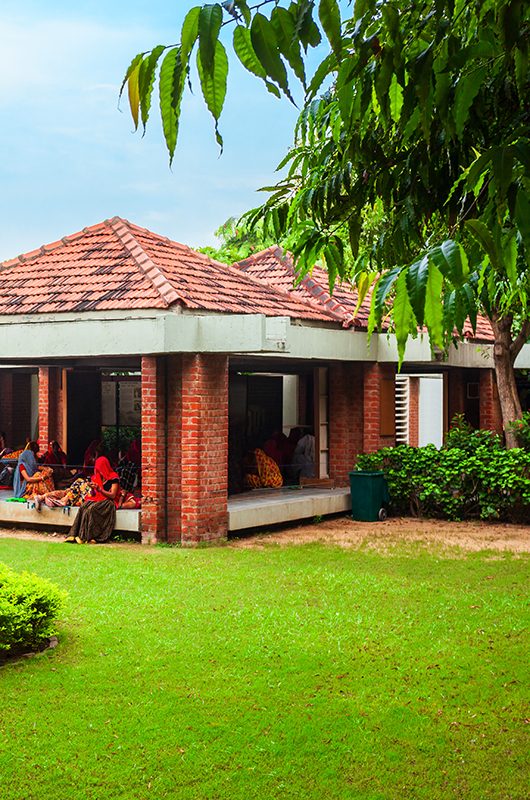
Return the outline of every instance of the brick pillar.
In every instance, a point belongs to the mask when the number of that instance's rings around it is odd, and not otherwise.
[[[460,414],[465,415],[466,407],[466,379],[464,369],[460,368],[452,368],[448,374],[448,421],[450,426],[455,415]]]
[[[56,439],[63,445],[65,441],[64,420],[63,408],[66,401],[66,387],[62,385],[62,370],[54,367],[39,367],[38,421],[38,436],[41,450],[47,449],[49,441]]]
[[[418,447],[419,441],[419,378],[410,376],[409,381],[409,445],[416,447]]]
[[[148,356],[142,358],[141,369],[142,432],[141,436],[142,452],[142,504],[141,519],[142,541],[164,541],[166,537],[166,443],[165,426],[166,420],[165,401],[166,397],[165,382],[166,364],[163,357]]]
[[[363,451],[367,453],[376,451],[382,447],[395,445],[395,369],[393,364],[366,363],[364,367],[364,378],[363,401],[364,414]]]
[[[348,474],[355,466],[356,456],[363,450],[363,373],[361,364],[342,362],[330,364],[328,376],[329,392],[329,465],[330,477],[335,480],[336,485],[347,485],[349,480]]]
[[[13,375],[11,371],[7,370],[0,370],[0,430],[5,432],[7,444],[11,447],[16,446],[13,440]]]
[[[227,509],[228,481],[228,357],[221,355],[199,354],[183,354],[182,359],[181,398],[181,540],[182,544],[194,544],[206,541],[224,540],[227,535],[228,514]]]
[[[502,436],[503,432],[502,418],[498,394],[495,372],[493,369],[481,369],[479,376],[479,394],[480,428],[493,431]]]
[[[50,404],[49,389],[50,367],[39,367],[38,411],[38,432],[40,447],[46,449],[49,441],[49,430]]]

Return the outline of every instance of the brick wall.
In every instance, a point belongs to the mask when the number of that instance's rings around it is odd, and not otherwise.
[[[503,429],[502,418],[494,369],[481,369],[479,377],[479,390],[480,428],[494,431],[502,435]]]
[[[63,384],[63,374],[61,368],[51,367],[39,367],[38,422],[38,438],[41,449],[46,449],[50,440],[58,440],[60,444],[64,446],[66,439],[66,432],[64,428],[65,416],[66,388]]]
[[[411,376],[409,379],[409,445],[417,447],[419,443],[419,384],[420,378]]]
[[[364,367],[364,379],[363,402],[364,407],[363,426],[363,452],[374,452],[382,447],[395,445],[395,367],[391,364],[367,363]]]
[[[169,357],[147,357],[142,359],[142,534],[143,540],[180,542],[190,544],[227,538],[228,447],[228,360],[226,356],[202,354],[183,354]]]
[[[167,537],[165,514],[166,504],[166,475],[165,398],[165,363],[162,357],[147,356],[142,358],[141,366],[142,438],[142,502],[141,521],[143,541],[164,541]]]
[[[348,485],[348,474],[355,466],[356,456],[363,450],[363,372],[361,364],[341,362],[330,365],[328,375],[329,397],[329,465],[330,476],[337,485]]]
[[[16,444],[13,438],[13,373],[8,370],[0,370],[0,430],[5,431],[7,443],[10,447],[15,447]]]

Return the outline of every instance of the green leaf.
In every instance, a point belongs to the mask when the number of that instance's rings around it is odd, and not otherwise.
[[[270,20],[271,24],[275,31],[280,51],[287,60],[296,75],[305,87],[306,83],[305,70],[304,64],[301,56],[299,40],[295,37],[296,20],[287,9],[278,6],[273,9]]]
[[[179,48],[172,48],[165,57],[162,63],[160,72],[159,83],[160,109],[164,136],[170,156],[170,165],[173,160],[178,133],[180,112],[180,103],[184,86],[184,72]]]
[[[159,45],[152,50],[148,58],[144,59],[140,67],[139,84],[141,115],[144,132],[148,121],[154,84],[156,68],[161,54],[165,51],[165,46]]]
[[[513,228],[508,230],[503,231],[502,244],[503,262],[505,271],[512,288],[516,288],[518,280],[518,274],[516,266],[517,256],[516,228]]]
[[[487,74],[487,68],[484,66],[477,68],[461,77],[456,85],[454,105],[454,116],[457,135],[461,138],[468,118],[470,109],[484,81]]]
[[[500,266],[500,261],[495,242],[491,233],[487,226],[480,220],[475,219],[464,222],[466,227],[482,249],[487,255],[491,264],[496,268]]]
[[[418,326],[423,326],[426,288],[429,272],[429,260],[427,255],[421,259],[411,264],[405,272],[407,280],[407,287],[412,308],[416,318]]]
[[[340,9],[336,0],[320,0],[318,12],[320,21],[333,50],[337,57],[340,58],[342,50],[341,21]]]
[[[221,42],[217,40],[215,49],[215,53],[211,71],[205,71],[199,51],[197,59],[197,66],[199,74],[203,96],[207,106],[214,118],[215,124],[216,139],[222,151],[223,142],[218,129],[218,121],[223,108],[227,88],[228,60],[225,48]]]
[[[505,198],[508,187],[512,180],[513,168],[513,151],[511,146],[495,148],[492,152],[492,159],[493,173],[498,192],[498,201],[502,201]]]
[[[262,14],[256,13],[253,19],[250,32],[253,49],[267,74],[284,92],[292,100],[289,90],[286,69],[279,53],[278,43],[274,29],[268,20]]]
[[[313,98],[322,85],[323,82],[328,75],[333,72],[336,66],[336,60],[334,54],[331,53],[324,58],[317,68],[307,90],[307,98],[309,99]]]
[[[515,209],[515,219],[520,234],[523,241],[527,262],[530,266],[530,199],[524,188],[520,187],[517,194]]]
[[[258,77],[266,79],[266,72],[258,58],[252,46],[250,31],[244,27],[239,25],[234,29],[233,40],[234,51],[245,68]]]
[[[200,58],[204,72],[211,74],[213,70],[213,64],[216,53],[216,45],[221,27],[223,14],[221,5],[217,3],[205,5],[200,8],[198,23],[199,47]]]
[[[453,240],[446,240],[438,247],[433,248],[429,253],[429,259],[440,271],[442,275],[449,279],[454,286],[459,286],[466,281],[469,274],[469,270],[467,257],[461,246]]]
[[[401,368],[405,352],[406,345],[411,328],[413,317],[413,312],[407,288],[407,274],[404,269],[400,274],[396,284],[395,296],[393,303],[393,318],[398,350],[398,368]]]
[[[201,8],[197,6],[191,9],[187,14],[184,20],[181,31],[181,56],[183,64],[187,65],[189,58],[189,56],[198,37],[199,25],[199,20]]]
[[[395,74],[393,74],[389,90],[390,111],[392,118],[396,124],[399,122],[403,101],[403,90],[399,83]]]
[[[430,261],[429,268],[429,273],[426,286],[425,303],[425,323],[428,329],[432,348],[443,348],[443,309],[441,300],[443,284],[443,278],[442,274],[435,264]]]

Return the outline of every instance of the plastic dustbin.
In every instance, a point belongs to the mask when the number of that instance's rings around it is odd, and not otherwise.
[[[380,471],[358,471],[349,472],[351,492],[352,518],[359,521],[381,521],[387,518],[387,507],[389,500],[388,486],[384,473]]]

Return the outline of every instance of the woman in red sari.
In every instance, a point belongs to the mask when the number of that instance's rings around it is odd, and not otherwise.
[[[65,541],[72,543],[103,543],[109,540],[115,527],[116,511],[119,502],[120,494],[119,478],[117,474],[112,468],[108,459],[104,456],[99,456],[96,460],[94,466],[94,475],[92,481],[92,493],[86,497],[78,512],[75,520]]]

